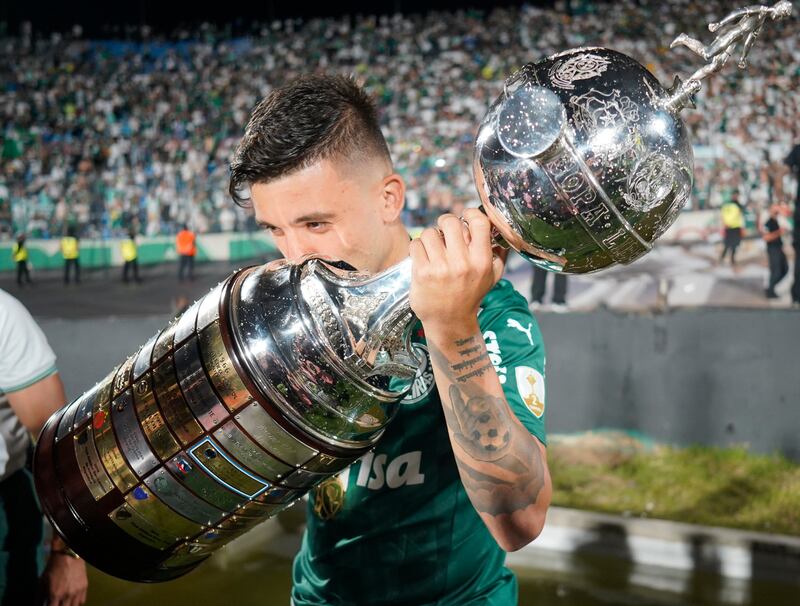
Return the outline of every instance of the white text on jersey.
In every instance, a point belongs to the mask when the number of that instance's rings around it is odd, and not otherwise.
[[[502,355],[497,339],[496,333],[493,331],[487,331],[482,335],[485,341],[489,359],[494,367],[501,384],[505,384],[507,371],[506,367],[502,366]]]
[[[393,489],[406,485],[418,485],[424,482],[425,476],[420,472],[421,462],[421,451],[414,451],[397,456],[387,464],[387,454],[376,454],[371,452],[362,457],[360,469],[356,482],[357,486],[366,487],[372,490],[378,490],[386,486]]]

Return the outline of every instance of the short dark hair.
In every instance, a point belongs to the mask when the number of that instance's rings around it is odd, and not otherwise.
[[[384,157],[391,165],[391,156],[380,126],[374,101],[350,76],[314,74],[301,77],[275,90],[261,101],[254,110],[231,163],[229,191],[237,205],[247,206],[249,201],[249,186],[256,183],[265,183],[326,159],[348,159],[356,157]]]

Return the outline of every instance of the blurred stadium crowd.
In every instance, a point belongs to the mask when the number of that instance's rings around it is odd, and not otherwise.
[[[355,74],[378,99],[383,127],[397,167],[409,184],[405,221],[409,226],[424,225],[443,211],[477,203],[471,172],[473,136],[486,110],[499,93],[504,79],[523,64],[574,46],[607,46],[635,57],[668,86],[676,74],[689,75],[702,61],[685,49],[668,50],[669,44],[680,31],[710,42],[706,23],[721,18],[740,3],[684,0],[627,0],[608,4],[574,3],[572,13],[529,7],[419,15],[369,16],[251,23],[245,33],[209,24],[156,37],[144,26],[115,40],[85,40],[79,27],[59,35],[37,36],[30,26],[13,35],[0,32],[0,154],[0,240],[24,231],[31,237],[60,237],[70,224],[85,238],[122,236],[130,226],[147,235],[176,232],[182,223],[190,223],[198,233],[254,229],[247,214],[233,205],[227,193],[228,163],[253,107],[270,89],[302,73],[318,70]],[[795,188],[783,159],[798,140],[800,73],[799,19],[767,24],[744,73],[731,61],[720,76],[706,83],[697,100],[697,111],[683,111],[696,147],[696,184],[690,208],[716,208],[738,191],[741,202],[759,207],[789,198]]]

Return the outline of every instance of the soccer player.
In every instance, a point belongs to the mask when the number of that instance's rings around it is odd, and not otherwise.
[[[257,222],[270,232],[284,257],[295,260],[312,253],[344,261],[361,271],[380,272],[412,256],[411,307],[419,319],[413,338],[425,361],[398,414],[375,449],[338,476],[318,486],[310,496],[307,529],[293,568],[293,604],[298,605],[376,604],[505,605],[516,603],[517,585],[513,574],[504,566],[505,552],[521,548],[540,534],[551,497],[551,484],[546,460],[544,350],[541,334],[524,298],[502,277],[503,263],[492,251],[489,220],[477,209],[466,210],[462,220],[447,213],[412,242],[400,219],[406,186],[393,167],[372,100],[350,79],[338,76],[305,76],[274,91],[256,107],[232,162],[230,192],[239,204],[252,206]]]

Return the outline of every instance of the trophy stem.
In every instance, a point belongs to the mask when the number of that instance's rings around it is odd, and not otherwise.
[[[410,309],[411,257],[378,274],[367,277],[358,274],[341,273],[323,261],[310,261],[300,286],[305,300],[312,302],[316,327],[336,356],[360,375],[385,375],[403,377],[413,376],[418,362],[411,352],[409,342],[410,329],[417,318]]]
[[[696,93],[700,90],[701,86],[700,82],[696,80],[691,80],[684,82],[676,75],[672,87],[667,91],[671,94],[663,106],[669,112],[677,113],[689,105],[692,109],[696,108],[693,98]]]

